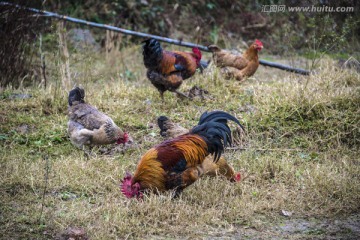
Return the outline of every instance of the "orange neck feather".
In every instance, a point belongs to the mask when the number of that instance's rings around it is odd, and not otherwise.
[[[202,163],[207,155],[209,154],[208,151],[206,142],[199,136],[197,135],[186,134],[186,135],[181,136],[172,144],[176,147],[182,151],[185,158],[188,166],[195,166]]]
[[[245,52],[243,55],[244,58],[250,61],[254,60],[257,61],[258,59],[258,51],[256,50],[254,45],[251,45]]]
[[[133,178],[133,184],[137,182],[139,183],[142,189],[150,189],[162,191],[165,190],[165,172],[163,168],[161,163],[157,159],[157,152],[155,148],[152,148],[145,153],[141,159],[138,165]]]

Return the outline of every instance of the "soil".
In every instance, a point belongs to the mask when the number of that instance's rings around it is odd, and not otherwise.
[[[345,240],[360,239],[360,214],[357,213],[343,218],[331,219],[317,219],[313,218],[309,219],[293,219],[284,217],[282,222],[270,225],[262,229],[248,228],[242,226],[224,234],[215,234],[212,236],[208,236],[204,239],[323,239],[332,240],[343,239]]]

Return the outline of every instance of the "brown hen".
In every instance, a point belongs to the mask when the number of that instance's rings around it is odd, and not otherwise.
[[[221,68],[221,73],[227,78],[234,78],[239,81],[243,81],[247,77],[252,76],[256,71],[259,65],[258,53],[263,47],[262,42],[256,39],[252,45],[241,55],[234,54],[229,51],[220,49],[217,45],[212,45],[208,46],[209,50],[213,53],[213,57],[215,65]]]

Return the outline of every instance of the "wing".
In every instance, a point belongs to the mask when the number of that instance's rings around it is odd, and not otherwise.
[[[176,68],[181,72],[183,79],[186,79],[194,75],[198,66],[197,65],[195,58],[194,58],[192,53],[182,52],[175,51],[174,53],[177,55],[176,62]]]
[[[214,56],[214,61],[218,67],[234,67],[240,70],[241,69],[245,68],[248,64],[249,62],[247,59],[240,55],[231,53],[231,52],[223,50],[214,53],[213,58]]]
[[[197,66],[196,62],[194,58],[191,53],[176,51],[171,52],[169,51],[164,51],[163,54],[163,60],[162,58],[160,69],[161,69],[161,73],[165,75],[169,75],[175,73],[181,73],[183,79],[189,78],[190,77],[195,73]]]
[[[206,142],[199,136],[194,134],[185,134],[169,140],[165,141],[161,143],[155,147],[158,153],[157,159],[161,162],[163,167],[165,171],[175,171],[174,168],[179,170],[178,162],[185,160],[186,162],[186,167],[195,167],[203,162],[208,153],[209,155]]]
[[[243,77],[247,76],[245,77],[249,77],[253,75],[254,75],[254,74],[258,68],[259,64],[259,61],[257,59],[253,59],[255,60],[250,61],[246,68],[242,69],[240,72],[241,76]]]
[[[175,66],[177,63],[177,58],[175,53],[168,51],[163,51],[163,55],[161,60],[160,65],[158,69],[159,73],[166,76],[172,73],[177,71],[177,70]]]
[[[161,163],[164,170],[164,171],[169,172],[181,172],[185,170],[186,168],[187,162],[183,153],[180,149],[173,145],[172,141],[171,140],[163,142],[155,147],[157,151],[157,160]]]
[[[69,109],[69,119],[80,124],[85,128],[90,130],[97,129],[98,129],[110,119],[112,121],[109,117],[94,107],[88,104],[79,104],[74,106]]]
[[[175,66],[176,71],[182,71],[186,70],[189,64],[188,65],[189,60],[187,55],[188,55],[187,53],[176,51],[172,52],[174,53],[175,59],[175,63],[174,68]]]
[[[202,170],[200,173],[200,167],[198,167],[203,160],[201,154],[198,156],[190,156],[185,152],[177,146],[172,144],[166,145],[166,144],[156,148],[158,153],[157,158],[161,163],[165,173],[164,182],[164,186],[166,190],[172,189],[176,189],[175,193],[175,197],[181,193],[183,189],[195,182],[200,176],[203,172]],[[197,149],[192,149],[196,152]],[[171,143],[171,141],[168,142]]]

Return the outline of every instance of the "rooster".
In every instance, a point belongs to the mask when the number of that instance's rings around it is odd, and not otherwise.
[[[235,173],[234,169],[228,164],[225,158],[222,155],[216,164],[213,160],[213,155],[208,155],[205,159],[202,165],[205,175],[212,176],[222,175],[232,182],[239,182],[241,179],[241,173]],[[189,132],[189,130],[175,123],[168,118],[164,116],[160,116],[157,121],[158,121],[158,125],[160,129],[160,135],[168,139],[174,138],[181,135],[185,134]]]
[[[177,90],[185,79],[189,78],[195,74],[197,68],[201,67],[201,60],[202,54],[198,48],[193,48],[191,54],[190,52],[170,51],[163,50],[159,42],[155,39],[149,39],[144,41],[143,50],[143,56],[144,64],[147,69],[147,77],[160,93],[162,100],[165,99],[163,95],[166,90],[174,92],[182,96],[189,97],[183,93],[182,93]]]
[[[208,48],[213,54],[214,62],[216,66],[221,68],[221,72],[224,73],[227,78],[234,78],[239,81],[243,81],[245,77],[249,77],[253,75],[256,71],[259,65],[258,52],[264,47],[261,41],[256,39],[252,45],[247,49],[243,55],[237,55],[225,50],[221,49],[215,45],[208,46]]]
[[[69,119],[68,124],[68,134],[72,143],[79,148],[83,150],[88,157],[90,153],[85,149],[85,145],[102,145],[115,143],[120,144],[124,144],[128,142],[129,138],[128,133],[124,132],[114,123],[112,119],[94,107],[84,102],[85,93],[84,89],[77,87],[69,92],[68,102],[69,106],[68,111],[68,115]]]
[[[128,198],[136,197],[137,199],[142,198],[144,192],[163,192],[169,190],[175,190],[175,197],[179,196],[183,189],[195,182],[204,172],[202,165],[204,161],[209,154],[213,154],[213,161],[217,164],[226,146],[231,145],[231,130],[227,124],[227,120],[231,120],[242,127],[240,123],[234,116],[222,111],[214,111],[209,113],[205,112],[200,118],[198,125],[193,128],[187,133],[161,143],[152,148],[145,153],[138,164],[134,176],[128,173],[126,175],[122,181],[121,188],[122,193]]]

